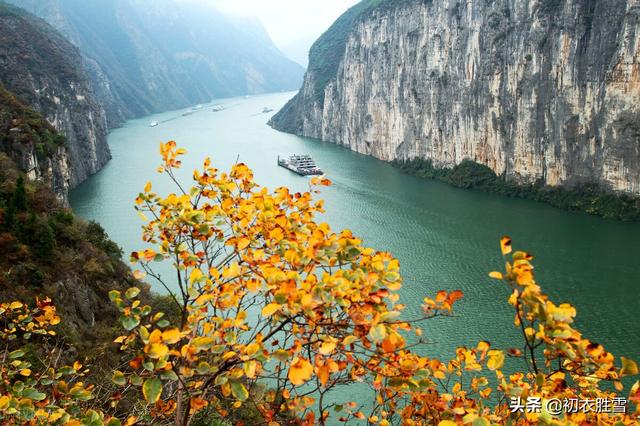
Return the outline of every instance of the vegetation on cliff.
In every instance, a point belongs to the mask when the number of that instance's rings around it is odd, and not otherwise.
[[[103,229],[97,223],[87,223],[75,217],[72,212],[61,204],[45,184],[28,180],[24,175],[5,154],[0,153],[0,272],[0,300],[14,300],[30,303],[37,296],[51,298],[65,319],[65,336],[67,343],[79,350],[93,348],[96,343],[104,344],[104,338],[110,336],[113,331],[112,321],[117,311],[108,301],[108,292],[115,288],[127,288],[136,283],[129,269],[121,260],[121,252],[118,246],[109,239]]]
[[[539,183],[531,185],[523,185],[507,181],[503,176],[498,176],[488,167],[469,160],[464,161],[452,168],[435,167],[431,160],[414,159],[406,161],[395,161],[391,163],[404,172],[424,178],[439,180],[459,188],[474,189],[511,197],[529,199],[546,203],[565,210],[584,212],[606,218],[630,221],[640,220],[640,197],[635,197],[625,194],[617,194],[593,184],[584,184],[572,188],[552,187]]]
[[[42,161],[54,154],[58,147],[64,146],[65,140],[64,136],[57,133],[55,129],[38,113],[26,105],[14,95],[8,91],[0,83],[0,150],[8,154],[13,158],[16,153],[20,151],[34,149],[39,161]]]
[[[11,95],[3,92],[1,110],[3,115],[7,106],[10,112],[18,110],[20,114],[30,116],[29,120],[33,124],[34,111],[51,124],[46,130],[50,132],[53,127],[67,139],[63,149],[59,150],[56,157],[49,155],[53,146],[41,132],[38,136],[27,130],[22,137],[34,139],[36,153],[41,159],[48,156],[52,161],[42,167],[48,171],[39,170],[40,174],[52,175],[54,190],[60,197],[66,197],[66,192],[100,169],[110,158],[107,137],[106,119],[103,107],[97,103],[87,75],[84,70],[82,58],[77,48],[43,20],[32,15],[23,10],[0,1],[0,83]],[[12,155],[20,167],[33,167],[32,154],[24,151],[21,159]],[[26,113],[25,106],[33,110]],[[12,94],[17,99],[10,99]],[[20,107],[16,103],[25,104]]]
[[[111,381],[121,389],[105,397],[85,383],[86,369],[80,362],[61,369],[55,362],[38,364],[29,360],[24,346],[32,337],[45,341],[59,319],[49,300],[39,299],[33,308],[11,301],[0,305],[0,315],[6,326],[0,340],[12,362],[0,366],[0,418],[9,423],[56,424],[240,424],[239,413],[252,412],[252,424],[327,424],[331,422],[450,426],[458,424],[633,424],[640,400],[640,381],[632,385],[628,399],[634,406],[623,412],[554,412],[548,401],[599,398],[610,401],[623,395],[623,378],[639,375],[636,362],[623,358],[618,361],[601,345],[587,340],[573,325],[577,310],[567,303],[556,305],[543,293],[534,276],[531,254],[513,250],[508,236],[499,241],[506,270],[488,274],[508,287],[515,325],[522,331],[523,349],[494,348],[485,340],[472,347],[460,347],[451,361],[422,356],[422,322],[450,314],[463,293],[441,291],[423,301],[421,315],[408,319],[398,293],[402,285],[398,262],[391,254],[370,249],[348,230],[333,232],[328,224],[315,221],[323,209],[322,201],[314,200],[315,185],[329,185],[328,181],[315,178],[310,192],[292,194],[285,187],[270,191],[255,184],[251,170],[244,164],[235,164],[229,173],[220,172],[206,159],[201,170],[194,171],[192,186],[186,187],[174,177],[184,151],[171,142],[161,145],[163,162],[159,170],[175,182],[176,194],[159,195],[148,182],[135,204],[144,217],[143,238],[148,247],[131,255],[140,268],[134,275],[141,278],[145,275],[165,285],[177,314],[168,320],[162,309],[143,304],[138,287],[108,293],[118,310],[123,333],[115,341],[129,361],[113,372]],[[345,397],[342,404],[329,403],[325,397],[333,390],[355,381],[370,385],[372,406]],[[508,400],[539,400],[540,412],[510,410]],[[170,282],[154,272],[153,264],[160,261],[173,262],[176,278]],[[507,376],[503,370],[507,355],[522,361],[522,372]],[[16,184],[9,204],[23,206],[23,191]],[[122,421],[116,418],[123,400],[129,404]]]
[[[364,0],[349,9],[336,20],[332,25],[312,46],[310,50],[308,72],[314,75],[314,97],[322,106],[324,99],[324,91],[327,85],[336,77],[339,66],[345,53],[346,44],[349,34],[353,29],[356,22],[361,19],[376,11],[383,11],[388,8],[397,7],[408,0],[397,1],[381,0]]]

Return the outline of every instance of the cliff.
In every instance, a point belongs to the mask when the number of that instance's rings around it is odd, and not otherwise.
[[[286,58],[275,46],[260,23],[254,20],[227,17],[211,6],[210,2],[191,0],[97,0],[88,1],[67,0],[10,0],[15,4],[45,19],[79,48],[84,57],[84,65],[98,100],[106,108],[109,128],[118,127],[125,119],[207,102],[214,98],[292,90],[297,89],[302,82],[304,70],[301,66]]]
[[[69,190],[97,171],[110,159],[105,112],[95,101],[89,80],[83,69],[83,61],[77,49],[45,22],[14,7],[0,3],[0,84],[5,87],[1,90],[0,126],[7,132],[15,134],[2,146],[32,178],[49,178],[58,197],[64,199]],[[48,132],[55,130],[64,136],[64,143],[46,137],[40,130]],[[39,122],[34,112],[38,113],[51,125],[51,129]],[[21,146],[15,142],[20,138]]]
[[[451,169],[467,160],[485,165],[508,182],[523,185],[538,184],[571,188],[592,184],[610,191],[640,195],[640,3],[635,0],[535,0],[464,1],[454,0],[363,1],[343,15],[311,48],[309,69],[300,92],[270,122],[274,128],[335,143],[387,161],[425,160],[437,168]]]
[[[95,344],[109,346],[118,311],[107,296],[111,289],[124,290],[137,283],[128,267],[121,260],[121,252],[117,245],[110,240],[98,224],[85,222],[77,218],[58,201],[48,186],[28,179],[7,155],[0,151],[0,301],[17,300],[33,305],[35,297],[51,297],[63,317],[64,329],[60,331],[67,343],[79,350],[83,348],[96,350]],[[149,297],[145,286],[145,297]]]
[[[30,179],[46,182],[60,199],[64,199],[69,189],[70,175],[68,156],[65,148],[66,140],[39,114],[27,106],[0,85],[0,151],[7,153],[16,163],[19,168],[24,171]]]

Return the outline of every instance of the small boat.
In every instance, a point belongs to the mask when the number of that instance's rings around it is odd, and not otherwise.
[[[222,105],[218,104],[215,104],[217,105],[213,105],[212,110],[214,112],[218,112],[224,110],[224,108]]]
[[[159,122],[157,121],[152,121],[149,123],[149,127],[155,127],[159,125]]]
[[[293,155],[285,158],[281,158],[278,155],[278,165],[287,169],[302,176],[318,175],[322,175],[323,171],[317,166],[315,162],[310,155]]]
[[[263,107],[262,113],[268,113],[273,111],[273,109],[271,108],[265,107],[264,109]]]

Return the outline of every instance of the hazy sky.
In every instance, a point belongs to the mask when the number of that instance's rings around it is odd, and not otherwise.
[[[236,14],[256,16],[263,23],[276,45],[290,57],[306,66],[306,55],[311,44],[345,11],[360,0],[210,0],[221,10]]]

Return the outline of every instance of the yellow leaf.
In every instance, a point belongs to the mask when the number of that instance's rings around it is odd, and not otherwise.
[[[173,328],[162,332],[162,339],[165,343],[172,344],[176,343],[181,339],[181,335],[180,331],[176,328]]]
[[[328,355],[332,353],[335,349],[336,347],[336,343],[335,339],[329,339],[322,343],[320,347],[319,352],[324,355]]]
[[[626,357],[621,357],[622,367],[620,374],[622,376],[634,375],[638,375],[639,371],[638,366],[636,362],[630,359],[624,358]]]
[[[489,273],[489,277],[494,278],[492,279],[502,280],[503,278],[503,277],[502,273],[494,271]]]
[[[31,370],[27,368],[20,370],[20,375],[27,377],[31,375]]]
[[[346,337],[345,337],[342,342],[343,346],[346,347],[351,344],[358,340],[358,339],[356,336],[350,335]]]
[[[9,309],[12,310],[16,310],[22,308],[24,305],[20,302],[19,302],[15,301],[17,302],[13,302],[9,305]]]
[[[309,307],[311,304],[313,300],[313,299],[312,295],[308,293],[301,297],[301,305],[304,307]]]
[[[168,352],[168,347],[165,345],[161,343],[153,343],[155,344],[148,345],[145,349],[145,351],[150,358],[155,359],[163,358]]]
[[[9,403],[10,401],[10,399],[7,395],[0,397],[0,410],[4,409]]]
[[[250,245],[250,239],[245,237],[244,237],[237,240],[237,249],[240,250],[244,249]]]
[[[503,255],[506,255],[512,252],[512,246],[511,248],[512,241],[510,237],[506,236],[505,236],[501,239],[500,243],[501,251]]]
[[[292,384],[297,386],[303,384],[310,379],[313,373],[313,368],[310,362],[303,358],[296,358],[290,367],[288,374],[288,378]]]
[[[199,269],[195,269],[191,272],[189,280],[190,280],[191,285],[192,284],[202,279],[203,275],[202,271]]]
[[[241,275],[241,270],[237,262],[233,262],[233,263],[223,270],[222,276],[226,279],[233,278],[235,278]]]
[[[141,280],[145,278],[147,274],[146,273],[139,270],[135,270],[133,273],[134,278],[137,280]]]
[[[376,343],[380,343],[383,341],[387,334],[386,327],[382,324],[378,324],[376,325],[370,329],[369,333],[369,337]]]
[[[151,191],[152,187],[152,183],[150,181],[148,182],[147,182],[144,188],[144,192],[147,193],[149,193]]]
[[[458,426],[457,423],[454,422],[449,420],[443,420],[438,423],[438,426]]]
[[[275,303],[271,303],[269,304],[263,308],[262,312],[262,316],[265,317],[269,317],[273,315],[273,314],[281,309],[282,305]]]
[[[496,370],[502,368],[504,363],[505,357],[503,352],[498,350],[490,350],[488,353],[489,359],[487,362],[487,367],[491,370]]]
[[[245,349],[245,354],[249,356],[252,356],[257,353],[260,349],[260,345],[256,343],[250,343]]]

